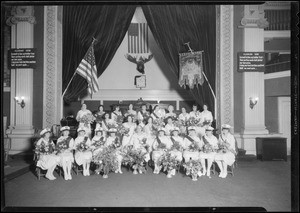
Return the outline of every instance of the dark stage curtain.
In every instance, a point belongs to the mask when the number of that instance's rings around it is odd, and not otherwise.
[[[136,6],[134,5],[77,5],[73,6],[64,6],[63,13],[63,89],[64,92],[75,71],[88,49],[92,42],[92,36],[98,40],[94,45],[95,57],[98,77],[102,74],[112,59],[123,39],[131,22]],[[76,101],[80,98],[84,97],[87,93],[87,81],[79,75],[76,74],[64,96],[64,100],[67,102]]]
[[[176,76],[179,77],[179,57],[178,53],[187,52],[188,48],[183,43],[190,42],[191,48],[195,51],[204,50],[203,61],[204,71],[214,91],[215,91],[215,67],[216,59],[215,61],[216,53],[216,10],[214,5],[142,5],[142,8],[147,21],[155,39],[162,51],[171,68]],[[214,114],[214,98],[206,81],[203,85],[189,90],[196,101],[201,106],[205,103],[207,103],[210,111]]]

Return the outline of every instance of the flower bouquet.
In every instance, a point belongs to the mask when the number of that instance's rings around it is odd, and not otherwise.
[[[124,120],[124,117],[121,115],[117,115],[116,120],[117,125],[118,124],[122,124]]]
[[[124,125],[120,125],[119,124],[118,129],[119,134],[127,136],[129,136],[129,133],[130,129],[123,126]]]
[[[171,150],[175,150],[174,151],[176,150],[179,151],[183,151],[183,148],[178,141],[175,141],[172,146],[171,149]]]
[[[156,126],[154,127],[158,129],[159,128],[165,126],[165,124],[162,118],[158,118],[153,120],[153,125]]]
[[[80,123],[84,123],[85,126],[89,126],[87,125],[90,124],[94,122],[95,120],[95,118],[92,114],[88,113],[89,114],[84,114],[79,120]]]
[[[93,145],[94,146],[97,148],[104,145],[105,142],[103,137],[102,136],[99,140],[94,142]]]
[[[166,149],[166,145],[163,143],[158,143],[157,150],[161,150]]]
[[[36,145],[36,146],[34,150],[35,153],[39,156],[41,154],[47,154],[45,155],[51,154],[55,151],[55,147],[54,144],[46,144],[42,141],[40,145]]]
[[[196,152],[201,150],[201,147],[196,143],[195,142],[191,143],[188,147],[188,151],[192,152]]]
[[[149,145],[147,143],[147,138],[143,138],[142,140],[139,140],[140,144],[145,148],[148,153],[149,150]]]
[[[137,173],[138,169],[140,173],[145,173],[146,171],[145,165],[146,167],[145,160],[145,156],[147,153],[141,151],[143,150],[138,150],[130,149],[132,150],[128,150],[127,154],[123,159],[123,164],[128,165],[133,168],[134,172],[132,173],[137,174],[138,172]]]
[[[159,165],[162,165],[163,171],[168,173],[167,177],[170,178],[172,177],[172,171],[177,168],[179,167],[180,163],[181,162],[177,160],[175,156],[171,156],[171,153],[167,153],[163,155],[162,156],[159,160]]]
[[[111,145],[115,148],[114,149],[120,148],[121,146],[122,145],[120,140],[119,137],[116,137],[113,144]]]
[[[218,144],[218,148],[217,152],[220,153],[225,153],[229,151],[229,147],[228,147],[227,143],[220,143]]]
[[[211,144],[207,143],[206,143],[203,148],[203,152],[206,153],[210,153],[216,151],[212,146]]]
[[[186,174],[189,175],[191,174],[192,178],[193,181],[197,181],[197,177],[199,172],[201,172],[202,166],[200,162],[200,160],[191,160],[183,164],[183,166],[186,170]]]
[[[191,117],[186,121],[186,125],[189,126],[199,126],[200,124],[200,119],[197,118],[197,120],[195,117]]]
[[[85,143],[87,142],[83,141],[81,142],[76,146],[76,150],[82,152],[88,150],[90,147]]]
[[[103,172],[103,178],[107,178],[110,171],[114,171],[113,172],[117,170],[118,166],[117,156],[116,156],[114,148],[111,146],[107,147],[104,147],[97,155],[93,156],[92,162],[93,161],[95,164],[99,165],[99,169],[98,170]]]
[[[56,147],[57,153],[61,153],[67,149],[69,148],[68,142],[66,140],[62,140],[64,141],[57,142]]]

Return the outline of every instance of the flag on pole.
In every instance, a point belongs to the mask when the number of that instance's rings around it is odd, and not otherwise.
[[[128,53],[141,54],[145,53],[149,53],[148,38],[148,24],[146,23],[131,23],[128,29]]]
[[[91,46],[89,48],[87,52],[76,70],[76,74],[77,73],[87,80],[88,86],[88,92],[92,97],[92,94],[97,92],[99,89],[97,74],[97,69],[95,64],[95,60],[93,44],[95,42],[93,42]]]

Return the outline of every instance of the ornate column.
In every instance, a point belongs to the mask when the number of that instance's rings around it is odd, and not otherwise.
[[[34,134],[34,130],[32,124],[33,107],[32,106],[33,84],[33,69],[12,69],[11,72],[11,116],[10,126],[7,132],[8,135],[11,139],[11,150],[10,154],[15,154],[24,151],[31,148],[31,138]],[[7,23],[11,28],[11,48],[33,48],[34,34],[34,25],[35,23],[34,10],[33,6],[13,6],[11,12],[12,16],[8,18]],[[25,107],[21,108],[14,99],[16,97],[24,97]]]
[[[60,120],[62,117],[62,101],[61,97],[62,93],[62,21],[62,6],[45,6],[44,9],[44,70],[43,103],[44,108],[43,113],[43,127],[50,127],[54,124],[60,124]]]
[[[244,111],[244,123],[242,133],[242,144],[245,146],[243,147],[247,152],[247,154],[256,154],[255,138],[264,134],[268,134],[268,131],[265,126],[265,105],[264,82],[264,72],[243,72],[243,84],[244,82],[243,91],[244,89],[243,95],[244,103],[243,107]],[[244,52],[264,52],[264,28],[268,26],[268,23],[264,17],[263,5],[244,5],[244,16],[241,22],[243,30],[243,46]],[[249,97],[258,98],[257,104],[251,109],[249,105]]]

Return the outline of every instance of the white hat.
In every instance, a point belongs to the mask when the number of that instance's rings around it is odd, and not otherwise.
[[[214,128],[210,126],[206,128],[206,131],[210,131],[214,130]]]
[[[163,127],[162,127],[158,129],[158,132],[162,131],[166,132],[166,129]]]
[[[197,128],[194,126],[190,126],[189,125],[188,130],[195,130]]]
[[[63,126],[60,130],[61,132],[67,130],[68,130],[69,132],[70,128],[69,126]]]
[[[171,131],[171,132],[176,131],[180,132],[179,131],[179,128],[178,127],[174,127]]]
[[[103,131],[105,130],[101,127],[97,127],[94,131],[95,131],[95,133],[99,131]]]
[[[228,124],[224,124],[220,127],[223,129],[228,129],[233,128]]]
[[[117,129],[115,128],[111,128],[107,131],[110,133],[116,133],[117,131]]]
[[[79,127],[77,130],[77,132],[84,131],[86,130],[82,127]]]
[[[52,131],[48,128],[46,128],[44,129],[40,132],[41,137],[42,136],[46,133],[49,132],[50,132]]]

